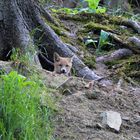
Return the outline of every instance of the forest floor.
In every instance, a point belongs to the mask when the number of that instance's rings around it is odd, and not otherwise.
[[[87,82],[82,79],[73,79],[68,81],[60,91],[60,94],[63,94],[60,101],[58,105],[60,109],[60,113],[56,116],[55,121],[55,137],[62,140],[118,140],[131,140],[136,138],[140,138],[140,88],[132,90],[129,86],[122,87],[122,91],[115,90],[114,88],[102,86],[98,83],[94,83],[93,89],[87,89]],[[101,113],[107,111],[113,111],[117,112],[121,114],[122,122],[121,127],[119,132],[113,130],[103,125],[102,120]],[[114,116],[114,120],[116,119]]]
[[[103,80],[91,82],[82,78],[69,78],[57,89],[60,89],[59,92],[62,96],[58,105],[61,111],[56,115],[55,122],[55,133],[54,135],[56,139],[67,140],[140,140],[140,91],[139,82],[136,84],[130,82],[133,78],[128,81],[119,75],[115,73],[116,69],[113,69],[118,66],[118,63],[114,63],[110,66],[106,65],[102,63],[95,62],[94,70],[98,76],[105,77]],[[69,40],[62,37],[62,40],[67,43],[69,43],[77,48],[79,53],[79,57],[84,58],[85,55],[89,55],[91,59],[94,54],[94,49],[90,48],[86,48],[82,54],[80,46],[79,40],[83,40],[80,38],[84,38],[83,34],[78,33],[78,31],[83,28],[84,24],[78,21],[65,19],[60,16],[60,20],[67,29],[66,33],[69,39]],[[106,111],[113,111],[117,112],[121,114],[122,123],[119,131],[115,131],[103,124],[102,120],[101,113]],[[129,57],[124,59],[126,62],[130,59]],[[140,66],[138,62],[138,70],[140,70]],[[107,51],[106,54],[111,52]],[[81,34],[78,37],[77,34]]]
[[[64,43],[68,43],[72,45],[78,50],[77,54],[95,73],[104,78],[98,81],[92,81],[77,77],[76,76],[66,77],[62,75],[53,74],[45,70],[39,70],[40,75],[42,75],[42,79],[48,88],[49,87],[55,89],[54,94],[58,98],[59,102],[57,102],[58,107],[58,111],[54,119],[54,138],[57,140],[140,140],[140,95],[139,76],[130,79],[126,78],[129,73],[129,69],[127,64],[124,72],[124,61],[128,64],[136,65],[130,69],[140,71],[140,61],[135,60],[140,60],[140,56],[136,55],[126,58],[122,61],[117,60],[115,63],[109,63],[109,65],[97,62],[95,61],[98,56],[94,56],[95,48],[90,46],[86,48],[83,43],[81,43],[85,36],[85,33],[79,32],[86,23],[62,18],[62,15],[58,15],[60,21],[63,29],[62,33],[56,28],[53,29],[59,34]],[[103,119],[101,114],[107,111],[112,111],[120,113],[122,122],[120,128],[121,129],[117,131],[103,123]],[[9,69],[8,63],[0,62],[0,67],[7,67],[4,69]],[[122,72],[126,74],[125,78],[119,74]],[[106,51],[106,52],[99,56],[110,53],[110,51]],[[91,35],[91,32],[88,32],[86,37]],[[118,118],[114,117],[112,121],[116,120],[116,122]],[[122,71],[119,73],[117,70]],[[43,102],[45,105],[45,99]],[[113,43],[117,46],[118,44]],[[98,32],[96,30],[94,33]]]
[[[113,83],[107,86],[100,81],[92,81],[72,76],[71,77],[67,77],[63,75],[55,74],[51,72],[37,68],[32,68],[39,73],[41,79],[47,87],[54,90],[50,90],[53,94],[56,100],[56,104],[57,106],[55,115],[52,119],[54,128],[54,139],[59,140],[139,140],[140,136],[140,88],[134,87],[128,83],[124,82],[119,89],[117,85]],[[103,119],[101,114],[107,111],[112,111],[120,113],[122,121],[119,131],[109,127],[103,123]],[[7,72],[11,71],[11,65],[13,68],[13,62],[6,62],[0,61],[0,67]],[[45,95],[44,93],[41,99],[42,105],[46,105]],[[112,121],[113,123],[115,119],[116,123],[119,117],[115,116]]]

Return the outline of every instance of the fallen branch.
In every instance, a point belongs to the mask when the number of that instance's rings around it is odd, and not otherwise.
[[[134,36],[133,37],[129,37],[127,40],[127,42],[132,44],[133,48],[136,47],[134,48],[138,51],[140,51],[140,39]]]
[[[140,23],[132,20],[123,20],[122,23],[123,25],[128,26],[135,30],[136,32],[140,34]]]
[[[139,39],[135,37],[131,37],[126,40],[125,41],[120,38],[115,34],[109,33],[110,37],[118,43],[125,48],[127,48],[131,50],[135,53],[140,53],[140,44],[139,46],[140,40]]]
[[[108,55],[103,56],[96,58],[96,62],[106,63],[107,62],[112,62],[110,61],[121,59],[125,57],[131,56],[133,53],[131,50],[127,49],[120,49]]]

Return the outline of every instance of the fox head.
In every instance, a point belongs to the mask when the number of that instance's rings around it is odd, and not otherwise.
[[[59,74],[69,75],[72,67],[73,56],[72,58],[64,57],[59,57],[61,56],[57,53],[54,53],[54,71]]]

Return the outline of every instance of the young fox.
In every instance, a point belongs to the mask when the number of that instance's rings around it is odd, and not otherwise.
[[[54,55],[54,72],[58,73],[59,74],[63,74],[69,76],[71,74],[71,70],[72,66],[73,57],[70,58],[66,57],[60,57],[58,53],[55,52]]]

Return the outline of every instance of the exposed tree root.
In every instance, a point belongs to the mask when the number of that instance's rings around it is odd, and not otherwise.
[[[118,25],[123,25],[129,27],[131,27],[135,32],[140,33],[140,23],[132,20],[125,19],[121,17],[116,17],[109,15],[105,14],[87,13],[83,13],[79,14],[76,16],[60,14],[59,17],[62,19],[68,20],[72,19],[70,20],[83,21],[89,21],[96,20],[93,22],[101,21],[98,23],[106,22],[114,24],[114,23]]]
[[[44,31],[47,41],[47,43],[52,47],[48,47],[46,48],[47,52],[59,52],[57,53],[61,54],[66,57],[67,56],[72,57],[70,56],[74,56],[73,63],[73,68],[75,69],[78,76],[93,80],[96,80],[101,78],[98,76],[83,63],[69,48],[68,46],[64,44],[52,29],[47,25],[45,23],[39,16],[38,19],[38,20]]]
[[[118,37],[117,35],[110,33],[110,37],[120,44],[122,46],[131,50],[135,53],[140,53],[140,44],[139,46],[140,40],[139,39],[135,37],[131,37],[129,38],[125,41]]]
[[[96,61],[96,62],[107,63],[105,62],[110,62],[114,60],[118,60],[125,57],[131,56],[133,54],[131,50],[127,49],[120,49],[108,55],[102,56],[97,58]]]
[[[132,20],[123,20],[122,23],[124,25],[130,27],[136,31],[136,32],[140,34],[140,23]]]
[[[0,30],[3,30],[0,34],[0,36],[4,36],[4,37],[0,43],[1,46],[2,42],[7,48],[10,51],[13,47],[15,48],[19,48],[23,51],[21,53],[22,55],[27,54],[33,61],[29,62],[31,63],[40,62],[38,61],[34,61],[34,57],[36,54],[37,48],[35,48],[35,47],[39,41],[41,36],[43,35],[43,39],[41,39],[42,42],[47,45],[46,50],[50,57],[48,58],[52,58],[54,52],[57,52],[63,56],[74,56],[73,63],[73,68],[75,69],[76,73],[78,76],[94,80],[100,79],[100,77],[98,76],[83,63],[69,48],[68,46],[63,43],[57,35],[46,23],[46,21],[44,21],[44,17],[50,22],[54,23],[56,25],[55,21],[51,17],[49,13],[45,13],[45,11],[42,7],[38,7],[36,3],[36,1],[29,0],[23,1],[25,0],[10,0],[8,1],[2,0],[1,4],[0,2],[0,6],[1,8],[3,4],[2,13],[5,15],[1,18],[3,22],[0,22]],[[31,32],[35,29],[35,33],[31,36],[30,37],[30,32]],[[31,45],[32,46],[35,51],[32,51]],[[1,28],[4,26],[6,28]],[[0,53],[1,55],[3,52]]]

